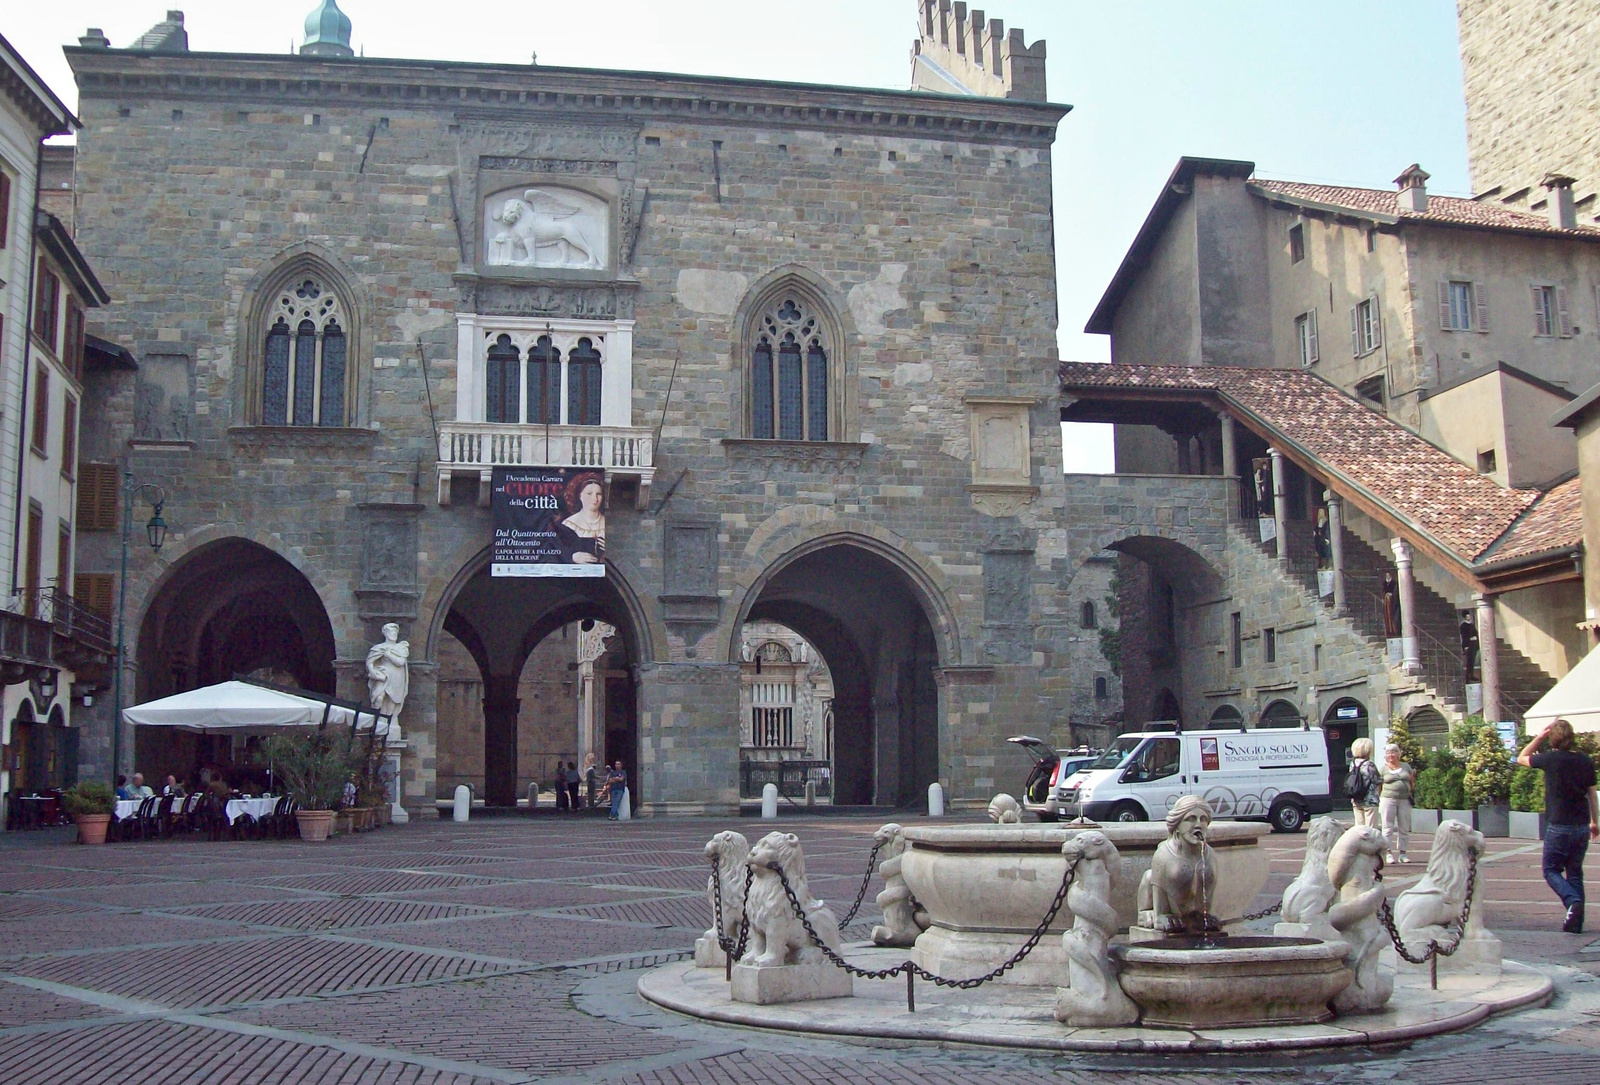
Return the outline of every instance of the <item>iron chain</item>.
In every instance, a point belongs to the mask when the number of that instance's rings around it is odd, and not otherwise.
[[[1281,913],[1282,907],[1282,901],[1280,900],[1271,906],[1261,911],[1253,913],[1249,913],[1241,916],[1241,921],[1247,922],[1261,919]]]
[[[1436,957],[1450,957],[1460,948],[1470,916],[1478,871],[1478,852],[1474,850],[1469,852],[1470,857],[1464,902],[1456,921],[1457,929],[1455,939],[1448,947],[1430,939],[1427,949],[1419,956],[1412,955],[1405,945],[1396,928],[1391,906],[1387,898],[1382,901],[1378,914],[1379,920],[1389,935],[1398,955],[1410,964],[1421,965]],[[1381,882],[1381,870],[1378,878]]]
[[[852,922],[861,906],[872,877],[876,870],[877,858],[884,842],[880,841],[875,843],[869,856],[868,864],[854,902],[846,915],[839,923],[841,930]]]
[[[712,869],[712,880],[714,904],[714,917],[716,936],[719,947],[730,960],[736,960],[743,955],[748,935],[748,917],[742,913],[739,936],[736,942],[724,936],[723,910],[719,861],[714,856],[710,861]],[[745,898],[748,901],[748,893],[753,880],[753,868],[746,867]]]

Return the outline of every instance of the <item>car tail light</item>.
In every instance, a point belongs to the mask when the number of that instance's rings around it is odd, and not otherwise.
[[[1059,783],[1062,769],[1062,762],[1058,760],[1052,771],[1050,779],[1050,787],[1054,788]]]

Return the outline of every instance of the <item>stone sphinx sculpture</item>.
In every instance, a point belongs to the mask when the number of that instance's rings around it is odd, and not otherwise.
[[[1411,954],[1422,955],[1431,941],[1448,946],[1456,943],[1456,925],[1467,899],[1469,875],[1474,860],[1484,852],[1484,835],[1454,820],[1443,822],[1436,831],[1427,868],[1421,880],[1397,896],[1392,909],[1397,932]],[[1439,969],[1487,968],[1497,971],[1501,966],[1501,942],[1483,926],[1482,892],[1485,884],[1480,876],[1474,887],[1472,912],[1461,935],[1461,946],[1454,955],[1439,958]]]
[[[874,927],[871,936],[874,944],[886,946],[911,946],[930,923],[926,914],[919,909],[901,873],[902,857],[906,847],[901,824],[891,823],[883,826],[875,833],[874,843],[882,848],[878,872],[886,886],[875,899],[883,914],[883,923]]]
[[[745,863],[755,873],[744,902],[748,927],[748,944],[745,954],[733,968],[730,994],[734,1000],[761,1004],[847,996],[853,992],[849,974],[833,965],[815,944],[797,916],[773,865],[782,870],[790,888],[817,937],[837,954],[842,946],[837,919],[826,905],[811,896],[806,878],[803,850],[797,835],[774,831],[752,846]]]
[[[1156,847],[1150,870],[1142,876],[1137,897],[1138,925],[1149,933],[1200,935],[1221,930],[1221,924],[1209,910],[1216,885],[1217,858],[1205,838],[1212,819],[1212,810],[1204,799],[1190,794],[1178,799],[1166,817],[1167,839]]]
[[[1092,830],[1079,833],[1065,841],[1061,854],[1075,871],[1066,902],[1074,917],[1073,927],[1062,934],[1062,948],[1068,962],[1069,987],[1058,987],[1054,1017],[1066,1024],[1083,1027],[1109,1027],[1131,1024],[1138,1019],[1139,1009],[1120,987],[1106,950],[1119,925],[1116,910],[1110,900],[1119,877],[1120,855],[1105,834]]]
[[[1344,826],[1329,815],[1312,820],[1308,829],[1306,851],[1301,873],[1286,889],[1282,897],[1281,920],[1274,928],[1275,935],[1283,937],[1312,937],[1330,941],[1338,938],[1338,933],[1328,921],[1327,914],[1336,894],[1336,887],[1330,879],[1329,857],[1344,831]]]
[[[994,796],[988,806],[988,817],[992,823],[1004,825],[1015,825],[1021,823],[1022,808],[1014,797],[1005,793],[999,793]]]
[[[1393,992],[1393,973],[1380,966],[1380,953],[1389,940],[1377,916],[1385,894],[1377,875],[1382,868],[1385,840],[1380,830],[1370,826],[1352,826],[1341,835],[1327,859],[1327,875],[1339,899],[1329,908],[1326,919],[1350,948],[1345,961],[1355,979],[1334,998],[1333,1005],[1338,1013],[1363,1013],[1381,1011]]]
[[[716,862],[716,871],[708,877],[706,895],[712,908],[713,924],[695,943],[695,964],[700,967],[723,968],[727,962],[718,937],[736,944],[745,912],[746,863],[750,850],[747,839],[736,831],[722,831],[713,836],[704,849],[705,857]],[[718,891],[721,901],[721,927],[716,926]]]

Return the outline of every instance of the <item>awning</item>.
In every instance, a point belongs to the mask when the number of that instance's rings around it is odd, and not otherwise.
[[[1591,650],[1583,659],[1525,714],[1525,726],[1530,737],[1543,732],[1556,718],[1565,718],[1578,732],[1600,732],[1600,650]]]
[[[266,733],[286,727],[316,726],[325,722],[346,728],[361,718],[369,729],[374,721],[373,713],[356,711],[341,704],[307,697],[241,681],[229,681],[130,707],[123,712],[124,720],[135,725],[174,727],[191,731],[242,734]]]

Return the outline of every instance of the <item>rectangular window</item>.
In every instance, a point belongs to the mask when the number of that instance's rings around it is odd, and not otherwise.
[[[66,302],[66,317],[61,361],[63,368],[81,383],[83,376],[83,358],[85,338],[85,314],[76,297],[69,293]]]
[[[1275,628],[1267,627],[1262,630],[1262,639],[1264,658],[1265,663],[1275,663],[1277,654],[1276,633]]]
[[[1380,409],[1386,408],[1386,393],[1385,378],[1381,376],[1376,376],[1362,381],[1356,385],[1355,392],[1358,398]]]
[[[1298,263],[1304,260],[1305,253],[1304,229],[1302,224],[1296,223],[1290,227],[1288,233],[1289,251],[1291,263]]]
[[[32,447],[34,452],[42,456],[47,456],[49,409],[50,401],[49,372],[44,366],[38,366],[35,372],[35,383],[33,401],[32,434]]]
[[[70,478],[76,466],[76,451],[78,402],[75,397],[67,395],[64,402],[61,473]]]
[[[60,280],[41,258],[35,298],[34,332],[48,347],[54,353],[58,346],[57,331],[59,320],[60,292]]]
[[[93,531],[111,531],[116,529],[119,472],[116,463],[81,462],[78,466],[77,491],[77,522],[80,530]]]
[[[1351,329],[1353,354],[1358,357],[1368,354],[1378,349],[1382,342],[1381,321],[1381,311],[1377,296],[1372,295],[1358,303],[1351,311]]]
[[[1230,649],[1230,663],[1233,668],[1238,668],[1242,666],[1242,612],[1233,612],[1230,617],[1231,630],[1230,635],[1231,644]]]
[[[1534,321],[1534,335],[1538,337],[1551,337],[1556,335],[1558,324],[1556,288],[1548,285],[1531,285],[1531,290]]]
[[[1376,251],[1377,230],[1374,228],[1370,228],[1365,231],[1366,251],[1371,254]]]
[[[80,573],[73,576],[73,597],[78,603],[108,620],[112,617],[114,577],[110,573]]]
[[[1473,325],[1473,295],[1472,282],[1451,280],[1440,284],[1441,330],[1470,331]]]
[[[1310,366],[1319,361],[1319,349],[1316,313],[1314,309],[1295,318],[1295,331],[1299,361],[1302,366]]]
[[[70,523],[60,521],[58,533],[57,567],[54,581],[60,592],[64,594],[66,585],[71,583],[72,552],[73,536]]]
[[[1477,452],[1477,461],[1479,474],[1492,475],[1497,469],[1497,449],[1491,448]]]
[[[24,586],[27,593],[25,599],[25,611],[30,618],[39,615],[38,598],[42,575],[43,511],[38,502],[30,501],[27,516],[26,557]]]
[[[9,227],[12,183],[9,175],[0,169],[0,248],[7,247],[9,239]]]

